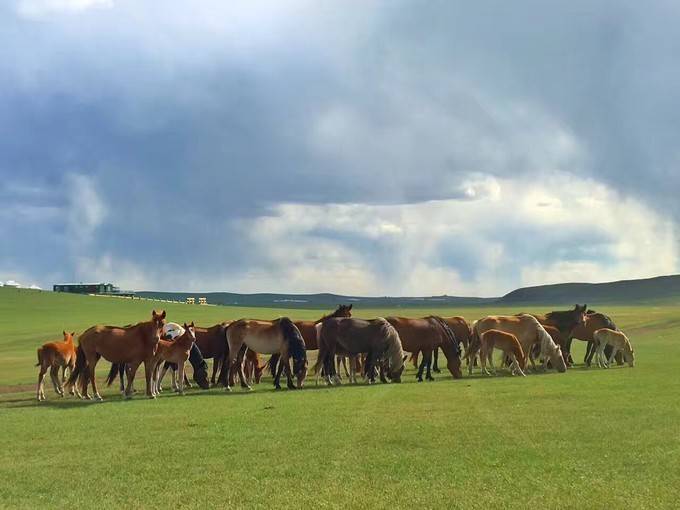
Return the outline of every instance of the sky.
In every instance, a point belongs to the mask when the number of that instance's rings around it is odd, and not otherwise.
[[[672,1],[497,1],[249,0],[245,1],[9,0],[0,2],[0,279],[44,286],[66,281],[110,281],[126,289],[255,292],[330,292],[354,295],[437,295],[498,296],[522,286],[575,281],[601,282],[679,272],[680,168],[680,4]]]

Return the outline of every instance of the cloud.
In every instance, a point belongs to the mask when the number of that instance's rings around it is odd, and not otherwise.
[[[95,8],[109,8],[113,6],[113,0],[18,0],[16,4],[16,11],[19,16],[30,18],[39,18],[57,13],[67,12],[68,13],[75,13],[84,11]]]
[[[0,246],[0,266],[34,275],[46,287],[52,280],[109,275],[136,287],[244,290],[340,290],[353,293],[500,293],[522,284],[678,271],[676,258],[679,178],[680,74],[675,65],[680,13],[676,5],[578,1],[547,8],[538,1],[509,6],[478,3],[352,2],[199,2],[187,17],[186,2],[167,0],[160,11],[155,4],[124,0],[112,2],[24,1],[0,5],[0,140],[0,228],[15,242]],[[660,246],[660,257],[640,251],[636,246]]]

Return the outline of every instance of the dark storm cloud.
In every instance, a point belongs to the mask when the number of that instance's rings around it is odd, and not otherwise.
[[[504,178],[529,176],[550,186],[549,172],[560,171],[595,179],[677,218],[680,214],[674,195],[680,184],[678,140],[680,135],[680,71],[673,63],[680,47],[678,7],[670,3],[580,2],[548,5],[543,2],[396,2],[316,5],[302,2],[244,8],[208,2],[190,11],[183,2],[169,3],[163,13],[137,2],[117,2],[88,10],[50,11],[49,2],[31,1],[0,6],[0,174],[4,180],[0,195],[8,206],[0,221],[16,242],[2,247],[0,271],[34,275],[36,279],[83,277],[77,257],[124,259],[143,270],[159,265],[168,278],[154,274],[150,284],[169,288],[185,272],[219,273],[226,279],[251,269],[261,247],[242,231],[242,221],[271,214],[276,203],[405,204],[447,199],[477,200],[485,193],[473,184],[489,175]],[[87,227],[88,239],[74,246],[75,213],[71,175],[85,175],[107,213]],[[386,279],[404,269],[389,257],[394,247],[351,233],[327,231],[321,235],[374,253],[377,269]],[[474,253],[443,248],[433,263],[456,267],[469,278],[482,270]],[[572,236],[546,241],[546,247],[527,256],[535,260],[552,260],[557,252],[567,259]]]

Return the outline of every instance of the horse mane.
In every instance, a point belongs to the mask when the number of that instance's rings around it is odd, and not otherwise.
[[[339,305],[335,310],[323,316],[319,319],[314,322],[315,325],[320,323],[328,319],[333,318],[340,317],[338,314],[340,310],[343,305]]]
[[[555,326],[560,331],[573,329],[578,323],[578,322],[574,320],[574,310],[568,310],[564,311],[555,311],[549,312],[545,314],[545,318],[549,321],[553,322]]]
[[[460,347],[460,343],[455,334],[448,325],[441,317],[437,316],[430,316],[430,319],[435,321],[443,331],[449,344],[452,344],[454,351],[454,356],[460,356],[461,352]],[[444,345],[441,346],[444,348]]]
[[[285,340],[288,342],[289,352],[295,360],[298,360],[306,357],[306,348],[304,340],[300,332],[291,319],[287,317],[284,317],[279,320],[279,327],[280,327]]]
[[[381,331],[384,335],[388,345],[385,354],[390,364],[391,370],[397,370],[403,366],[403,359],[404,353],[399,335],[396,329],[384,318],[379,317],[375,320],[381,322]]]

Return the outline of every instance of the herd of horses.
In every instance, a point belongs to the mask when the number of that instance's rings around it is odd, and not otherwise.
[[[79,335],[77,348],[74,342],[75,333],[64,332],[64,341],[45,343],[37,352],[39,370],[37,399],[45,400],[44,379],[48,370],[56,393],[62,397],[66,391],[83,399],[102,400],[95,375],[96,365],[102,357],[112,364],[106,381],[109,386],[119,377],[121,392],[128,398],[133,397],[135,376],[140,366],[144,365],[147,397],[154,398],[162,391],[161,381],[167,370],[172,370],[173,389],[181,394],[190,383],[184,372],[185,362],[192,364],[194,381],[203,389],[222,384],[229,391],[238,375],[241,388],[251,389],[251,384],[260,382],[263,371],[269,366],[276,389],[281,389],[281,376],[285,374],[288,389],[302,388],[308,372],[308,351],[318,351],[313,372],[329,385],[340,384],[342,366],[350,382],[357,383],[357,375],[374,384],[377,376],[382,382],[400,382],[409,354],[417,371],[417,381],[433,380],[432,372],[439,372],[438,355],[440,350],[446,358],[446,366],[453,378],[462,378],[461,364],[465,361],[471,375],[478,359],[483,374],[489,374],[487,363],[495,371],[492,354],[495,348],[503,352],[503,362],[513,374],[524,376],[529,362],[536,371],[536,359],[541,361],[543,370],[553,369],[563,373],[572,365],[571,344],[574,339],[588,341],[584,363],[589,366],[595,356],[599,366],[607,368],[614,360],[634,366],[634,352],[628,339],[607,315],[587,309],[586,305],[575,305],[573,309],[539,315],[523,313],[505,316],[488,316],[468,324],[463,317],[430,316],[423,318],[386,317],[368,320],[352,317],[352,305],[339,305],[336,310],[316,321],[294,321],[286,317],[270,320],[243,319],[225,322],[206,328],[166,321],[166,312],[152,312],[151,320],[123,327],[96,325]],[[209,381],[207,359],[213,359],[212,375]],[[271,355],[264,364],[261,355]]]

